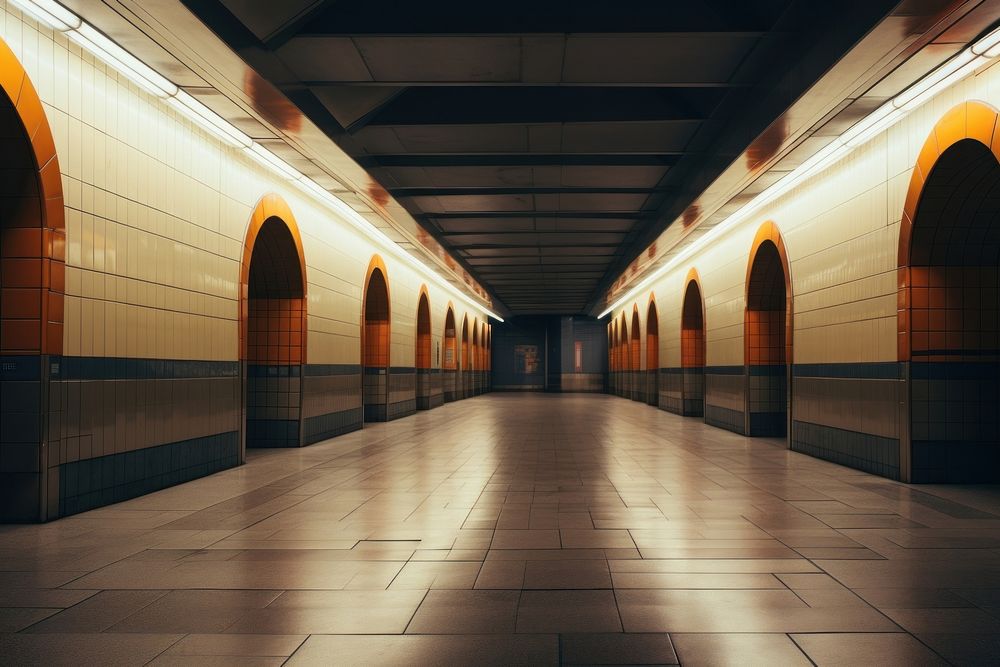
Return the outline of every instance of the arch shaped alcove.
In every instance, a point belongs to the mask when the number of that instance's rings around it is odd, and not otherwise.
[[[5,368],[1,377],[22,397],[33,397],[23,405],[33,405],[33,409],[3,410],[0,437],[0,521],[33,521],[51,519],[63,512],[59,479],[59,460],[53,461],[41,444],[58,453],[61,435],[49,431],[49,410],[54,401],[43,397],[59,394],[48,391],[56,381],[37,369],[50,368],[49,358],[63,355],[66,228],[60,164],[46,113],[35,88],[19,60],[4,41],[0,39],[0,128],[5,146],[4,187],[0,203],[0,353]]]
[[[416,382],[416,408],[422,410],[427,410],[440,405],[443,400],[441,390],[440,373],[435,372],[433,356],[433,349],[431,313],[427,289],[425,284],[420,290],[418,301],[416,321],[415,360]]]
[[[688,416],[704,416],[705,392],[706,334],[703,297],[697,272],[693,268],[687,277],[682,306],[681,331],[682,402],[681,414]]]
[[[790,393],[790,365],[792,361],[792,299],[790,275],[784,242],[776,225],[768,221],[758,231],[751,250],[746,279],[746,302],[744,323],[745,393],[745,412],[744,433],[753,436],[785,437],[788,432]]]
[[[457,343],[456,323],[453,305],[449,302],[446,313],[444,328],[442,365],[443,385],[443,396],[445,402],[451,402],[460,399],[459,369],[458,369],[459,361]]]
[[[654,295],[650,294],[649,303],[647,308],[646,325],[646,402],[650,405],[659,405],[659,318]]]
[[[481,394],[481,355],[480,328],[478,318],[474,318],[472,326],[471,380],[471,395],[474,396]]]
[[[632,368],[631,349],[628,325],[624,312],[621,317],[620,326],[620,367],[621,365],[620,378],[619,395],[623,397],[631,397],[631,374]]]
[[[461,333],[461,367],[459,372],[461,391],[461,398],[467,398],[471,396],[472,384],[472,360],[470,336],[468,316],[464,314]]]
[[[388,277],[384,261],[376,254],[371,260],[366,274],[362,304],[362,329],[361,334],[362,352],[363,394],[364,422],[388,421],[389,417],[389,382],[391,338],[390,337],[391,313]]]
[[[905,201],[899,240],[898,356],[907,378],[905,421],[908,427],[901,432],[901,478],[915,482],[995,482],[1000,480],[1000,295],[1000,141],[996,138],[997,110],[981,102],[970,101],[953,108],[938,121],[920,152]]]
[[[639,401],[645,401],[644,382],[642,371],[641,339],[640,320],[638,305],[634,303],[632,312],[631,327],[631,337],[629,341],[629,354],[631,362],[630,387],[629,399]]]
[[[245,239],[241,272],[241,357],[246,363],[246,447],[297,447],[303,444],[302,378],[307,355],[307,290],[306,267],[301,238],[296,221],[286,202],[279,196],[271,194],[261,198],[253,212]]]

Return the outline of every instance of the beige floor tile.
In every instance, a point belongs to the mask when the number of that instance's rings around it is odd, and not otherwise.
[[[251,451],[245,466],[96,511],[38,526],[0,526],[0,630],[0,656],[24,663],[276,664],[291,655],[291,663],[337,663],[554,664],[564,662],[724,664],[806,664],[805,649],[819,664],[843,654],[860,664],[933,662],[922,646],[956,664],[988,664],[1000,650],[1000,498],[994,489],[950,486],[910,487],[790,452],[780,438],[749,439],[640,404],[606,396],[533,394],[483,396],[295,450]]]
[[[527,561],[524,573],[523,589],[611,589],[612,583],[606,560],[596,560],[546,561]]]
[[[236,634],[189,634],[168,649],[164,654],[182,656],[238,656],[285,657],[289,656],[306,640],[306,635],[258,635]]]
[[[36,665],[77,667],[81,665],[132,665],[143,664],[153,659],[181,639],[182,635],[160,635],[103,633],[95,634],[62,633],[45,635],[29,634],[0,635],[0,653],[6,663],[14,665]]]
[[[427,593],[406,629],[406,634],[508,634],[514,632],[519,600],[521,591],[489,590],[459,591],[434,590]]]
[[[862,664],[875,664],[886,667],[906,667],[943,666],[949,664],[910,634],[849,633],[829,634],[818,634],[792,635],[792,638],[818,667],[851,667]]]
[[[336,665],[383,666],[432,664],[439,665],[558,665],[558,637],[554,635],[479,636],[475,635],[443,636],[421,635],[360,637],[356,636],[311,636],[286,664],[292,667],[307,665],[331,665],[332,656],[336,656]]]
[[[710,634],[689,634],[682,633],[670,635],[681,664],[703,667],[728,667],[732,665],[777,665],[793,667],[807,667],[812,664],[808,659],[787,635],[778,633],[768,634],[741,633],[737,634],[714,633]]]
[[[517,632],[522,633],[612,632],[619,632],[622,628],[613,593],[609,591],[589,591],[566,590],[562,591],[524,591],[521,595],[517,618]]]

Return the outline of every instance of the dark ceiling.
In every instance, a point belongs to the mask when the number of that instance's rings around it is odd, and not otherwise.
[[[189,8],[364,167],[512,313],[586,313],[633,258],[798,97],[898,3],[888,0],[715,0],[661,1],[513,0],[478,4],[467,0],[342,2],[309,0],[183,0]]]

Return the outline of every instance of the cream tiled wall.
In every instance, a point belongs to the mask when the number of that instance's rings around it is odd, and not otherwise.
[[[955,84],[821,174],[778,199],[753,219],[748,220],[658,280],[652,288],[660,311],[660,364],[664,367],[680,367],[680,317],[685,279],[690,268],[698,270],[705,300],[708,366],[743,365],[743,330],[747,262],[756,231],[765,221],[773,221],[780,230],[789,255],[794,315],[793,362],[797,364],[896,361],[897,252],[903,204],[918,153],[937,122],[949,109],[964,101],[977,100],[1000,107],[1000,67],[994,64]],[[634,302],[639,304],[641,318],[645,318],[648,291],[612,315],[631,314]]]
[[[294,187],[272,176],[236,150],[224,146],[63,37],[22,18],[15,9],[0,10],[0,34],[24,65],[37,88],[53,132],[62,170],[66,199],[67,253],[64,355],[73,356],[124,357],[190,360],[238,360],[238,281],[243,242],[252,210],[262,194],[274,192],[287,200],[302,234],[308,281],[308,363],[353,365],[360,362],[361,293],[370,256],[380,253],[387,263],[392,304],[391,365],[414,366],[416,304],[421,284],[429,284],[434,350],[441,344],[448,294]],[[485,316],[456,302],[456,319]]]

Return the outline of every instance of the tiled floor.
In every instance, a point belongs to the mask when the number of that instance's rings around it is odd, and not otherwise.
[[[486,395],[299,450],[252,452],[246,466],[136,500],[43,525],[0,527],[0,662],[7,664],[556,664],[644,664],[877,665],[996,664],[1000,650],[1000,488],[909,487],[789,452],[775,440],[750,440],[623,399],[603,395]]]

